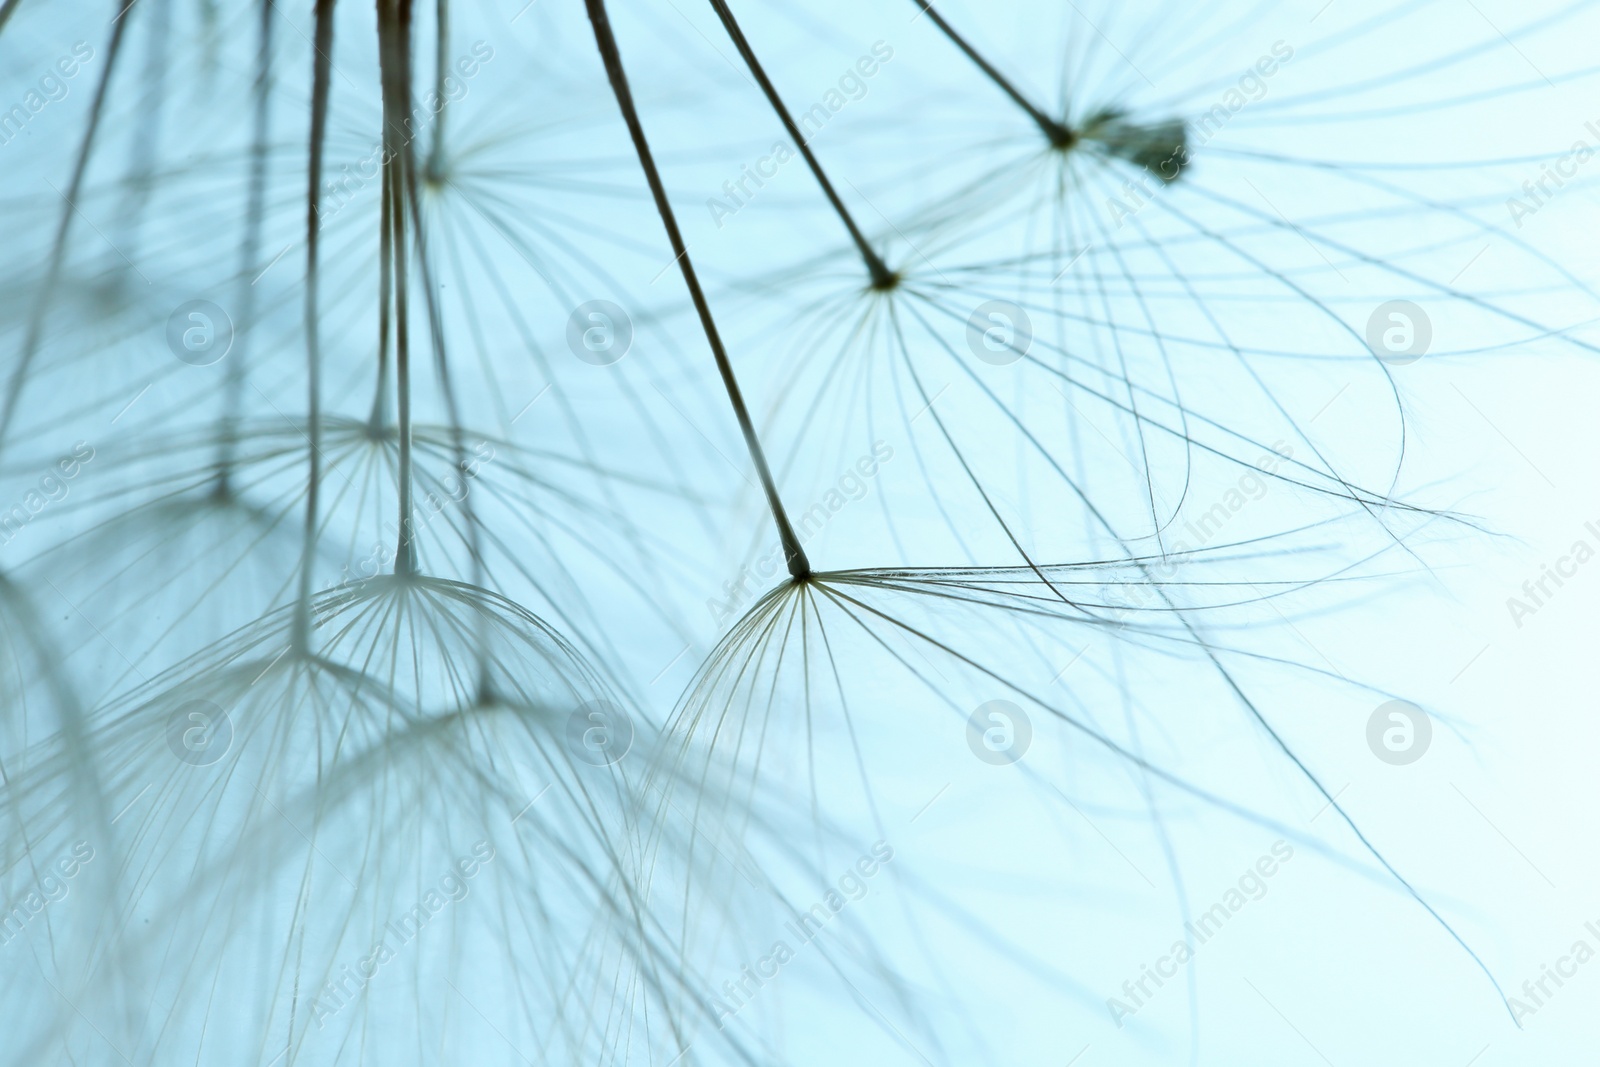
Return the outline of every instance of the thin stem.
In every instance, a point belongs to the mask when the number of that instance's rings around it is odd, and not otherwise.
[[[419,186],[413,181],[408,198],[416,247],[418,268],[422,278],[424,303],[428,316],[430,340],[434,350],[439,384],[448,415],[457,471],[463,479],[468,466],[461,413],[448,365],[448,353],[442,310],[439,303],[424,230]],[[461,503],[467,529],[468,548],[471,559],[471,580],[474,585],[483,585],[483,564],[480,530],[475,504],[469,494],[464,494]]]
[[[413,523],[412,430],[407,268],[405,263],[406,227],[404,212],[397,209],[392,212],[395,253],[395,313],[398,462],[398,539],[394,568],[397,575],[415,572],[415,552]]]
[[[949,39],[1000,88],[1035,121],[1053,145],[1059,148],[1068,147],[1078,139],[1076,133],[1063,123],[1050,117],[1020,93],[1013,84],[968,43],[933,7],[929,0],[912,0]]]
[[[448,52],[449,28],[448,0],[437,0],[436,9],[437,32],[435,61],[436,65],[435,95],[436,105],[430,148],[424,172],[425,177],[431,182],[438,182],[443,176],[445,124],[448,101],[446,89],[446,80],[450,73]]]
[[[232,361],[228,364],[224,386],[224,412],[221,421],[215,492],[225,497],[229,492],[237,445],[239,417],[245,373],[244,342],[254,322],[256,305],[254,275],[259,258],[267,172],[267,154],[269,134],[273,11],[270,3],[262,3],[258,42],[246,224],[241,250],[239,314]]]
[[[118,208],[114,223],[120,231],[116,244],[120,253],[131,262],[139,257],[145,215],[156,186],[156,146],[160,145],[164,115],[167,104],[167,76],[170,65],[166,49],[171,36],[170,3],[147,4],[149,12],[145,35],[146,55],[142,74],[141,101],[137,126],[130,139],[129,162],[122,183],[122,205]]]
[[[409,191],[409,205],[417,250],[417,263],[422,279],[424,302],[428,315],[430,338],[435,355],[440,386],[449,419],[456,474],[464,489],[460,502],[465,522],[467,545],[470,558],[470,583],[475,586],[483,586],[485,577],[481,530],[475,500],[470,491],[469,470],[461,415],[448,365],[448,353],[442,313],[433,278],[422,215],[421,194],[418,184],[413,183]],[[484,707],[493,700],[492,659],[486,637],[487,620],[480,616],[475,623],[477,634],[477,702]]]
[[[391,188],[391,172],[384,166],[381,175],[379,285],[377,371],[376,387],[369,422],[369,431],[375,435],[381,432],[386,424],[388,407],[389,351],[391,295],[393,286],[392,273],[392,229],[393,194]]]
[[[6,2],[0,4],[0,30],[3,30],[5,26],[12,16],[21,5],[22,0],[6,0]]]
[[[707,301],[689,257],[638,115],[603,0],[584,0],[611,86],[625,121],[671,245],[705,333],[752,460],[756,468],[778,531],[790,574],[798,580],[811,576],[810,565],[784,508]]]
[[[411,392],[409,349],[406,213],[404,206],[413,175],[409,123],[411,74],[410,61],[412,0],[383,0],[379,9],[380,59],[385,119],[384,136],[390,193],[391,259],[393,265],[396,362],[398,461],[398,527],[394,572],[397,576],[413,574],[416,568],[413,515]]]
[[[314,39],[314,66],[308,175],[307,250],[307,276],[304,308],[308,371],[308,407],[309,473],[298,601],[292,640],[293,647],[302,654],[308,650],[311,619],[310,604],[321,474],[320,425],[319,244],[320,189],[331,82],[331,54],[333,42],[333,11],[335,0],[316,0]]]
[[[794,119],[780,97],[724,0],[709,0],[725,29],[801,153],[834,209],[841,219],[864,260],[875,288],[890,289],[898,279],[871,247],[835,190]]]
[[[63,266],[71,222],[77,211],[77,203],[103,111],[109,85],[114,73],[129,17],[116,19],[108,47],[106,65],[97,84],[86,127],[66,192],[40,296],[33,302],[21,353],[8,385],[3,407],[0,411],[0,447],[5,443],[32,363],[40,346],[44,323]],[[15,9],[14,5],[3,12],[6,17]]]

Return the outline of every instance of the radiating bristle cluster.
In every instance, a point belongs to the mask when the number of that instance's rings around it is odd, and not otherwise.
[[[1466,514],[1464,479],[1428,448],[1443,409],[1427,374],[1512,348],[1593,355],[1562,301],[1595,293],[1531,234],[1509,239],[1478,212],[1497,163],[1440,164],[1441,114],[1506,123],[1480,92],[1479,45],[1436,53],[1430,4],[1387,14],[1114,2],[1084,7],[820,3],[388,0],[105,0],[104,10],[0,0],[0,226],[8,245],[0,315],[0,1061],[33,1064],[490,1064],[1289,1063],[1242,1007],[1202,1028],[1214,967],[1296,977],[1284,1011],[1331,1035],[1351,983],[1277,950],[1365,953],[1407,981],[1393,944],[1439,943],[1438,985],[1477,1014],[1508,983],[1461,885],[1387,817],[1362,771],[1412,766],[1449,733],[1438,686],[1408,702],[1376,662],[1451,552],[1475,552],[1490,524]],[[1508,29],[1505,41],[1547,44],[1594,21],[1576,6]],[[1345,932],[1399,899],[1395,926]]]

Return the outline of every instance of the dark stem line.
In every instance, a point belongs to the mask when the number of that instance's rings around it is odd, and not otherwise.
[[[32,364],[40,348],[44,324],[64,262],[68,235],[102,115],[109,85],[115,71],[129,18],[116,20],[108,47],[106,64],[96,87],[85,130],[66,192],[41,292],[33,303],[22,350],[9,382],[3,408],[0,412],[0,446],[4,445]]]
[[[254,324],[256,312],[256,280],[260,250],[266,185],[271,91],[272,37],[273,10],[270,3],[262,3],[258,42],[246,223],[241,249],[239,313],[234,348],[226,371],[215,489],[218,496],[229,495],[238,442],[238,430],[246,368],[245,342]]]
[[[978,52],[935,10],[929,0],[912,0],[949,39],[1002,90],[1035,121],[1054,146],[1062,148],[1068,147],[1076,141],[1076,134],[1064,123],[1050,117],[1029,100],[1002,74]]]
[[[465,488],[469,463],[466,452],[463,418],[448,364],[448,350],[442,310],[440,306],[423,225],[420,186],[413,181],[408,198],[417,253],[418,269],[422,279],[424,305],[428,316],[430,340],[434,350],[439,384],[448,416],[457,474]],[[483,560],[480,525],[475,504],[469,493],[465,491],[461,503],[467,531],[468,552],[471,558],[471,582],[475,585],[483,585]]]
[[[485,563],[483,549],[483,531],[471,489],[470,462],[467,456],[462,416],[448,364],[448,351],[442,310],[437,293],[423,221],[420,186],[414,182],[409,191],[408,204],[412,220],[418,267],[439,383],[448,416],[456,476],[462,486],[462,496],[459,502],[463,513],[470,564],[469,580],[472,585],[482,587],[485,583]],[[487,637],[487,620],[480,615],[475,622],[477,659],[476,701],[481,707],[494,700],[493,661]]]
[[[406,218],[398,203],[391,204],[391,253],[393,262],[395,359],[398,467],[397,474],[397,540],[394,564],[395,575],[408,575],[415,572],[414,530],[412,522],[413,506],[411,376],[408,312],[409,308],[408,271],[406,260]],[[391,184],[398,202],[407,180],[404,163],[397,155],[389,165],[395,172]]]
[[[311,622],[310,604],[321,478],[320,423],[319,246],[320,189],[331,82],[331,56],[333,37],[333,11],[335,0],[316,0],[314,36],[314,65],[308,173],[307,252],[307,276],[304,308],[308,372],[308,414],[309,468],[299,590],[291,645],[302,654],[308,651]]]
[[[393,203],[390,171],[386,165],[381,172],[379,286],[377,367],[376,384],[368,431],[376,436],[385,428],[388,413],[390,313],[393,286],[392,271],[391,235]]]
[[[444,160],[443,147],[445,135],[445,120],[448,107],[448,98],[445,82],[450,73],[448,52],[449,32],[448,0],[437,0],[436,7],[437,28],[435,62],[435,94],[437,102],[428,157],[425,165],[424,176],[431,182],[438,182],[444,174]]]
[[[603,0],[584,0],[615,98],[627,125],[656,206],[705,333],[752,460],[757,469],[777,529],[790,573],[796,579],[809,578],[812,569],[784,508],[710,308],[694,270],[637,112]]]
[[[398,576],[414,574],[416,569],[413,514],[411,388],[408,307],[408,279],[405,205],[412,179],[413,164],[409,126],[411,74],[410,58],[412,14],[412,0],[382,0],[379,11],[380,63],[383,86],[384,136],[390,181],[391,262],[393,266],[398,455],[398,527],[394,572]]]
[[[5,26],[12,16],[21,5],[22,0],[6,0],[8,1],[0,5],[0,30],[3,30]]]
[[[894,285],[896,276],[871,247],[836,191],[808,144],[806,139],[773,85],[729,8],[725,0],[710,0],[712,6],[746,64],[801,153],[834,209],[847,229],[865,262],[875,288],[886,289]]]
[[[122,257],[130,263],[139,258],[146,214],[156,187],[156,147],[161,141],[164,114],[168,104],[167,86],[169,66],[166,49],[171,36],[170,3],[145,4],[145,54],[137,122],[129,138],[127,167],[120,181],[120,204],[113,219],[118,235],[115,246]]]

